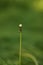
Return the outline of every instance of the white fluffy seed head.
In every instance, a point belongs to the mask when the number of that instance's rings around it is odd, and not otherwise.
[[[20,29],[22,26],[22,24],[19,24]]]

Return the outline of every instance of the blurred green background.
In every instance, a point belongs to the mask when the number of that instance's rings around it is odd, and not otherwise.
[[[19,31],[17,30],[19,30],[18,26],[21,22],[23,24],[23,28],[22,37],[23,37],[22,44],[22,49],[28,50],[27,51],[27,52],[33,55],[33,57],[34,55],[37,60],[39,65],[43,65],[43,0],[0,0],[0,65],[17,65],[13,63],[17,60],[18,60],[19,56],[18,57],[19,49]],[[22,58],[25,60],[22,61],[22,65],[35,65],[33,61],[32,60],[28,58],[29,59],[25,58]]]

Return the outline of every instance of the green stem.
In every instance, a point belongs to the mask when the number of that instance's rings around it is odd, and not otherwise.
[[[21,57],[22,45],[22,32],[20,32],[20,46],[19,57],[19,65],[21,65]]]

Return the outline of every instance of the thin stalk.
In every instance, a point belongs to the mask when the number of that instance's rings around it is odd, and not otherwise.
[[[22,46],[22,32],[20,32],[20,46],[19,57],[19,65],[21,65],[21,58]]]

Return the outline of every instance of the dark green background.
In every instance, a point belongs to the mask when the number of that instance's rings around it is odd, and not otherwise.
[[[22,36],[23,34],[22,48],[28,51],[28,53],[32,54],[36,57],[39,64],[39,65],[43,65],[43,11],[41,12],[35,10],[32,6],[33,1],[31,0],[24,0],[26,1],[20,0],[0,0],[0,65],[7,65],[5,64],[9,65],[10,62],[10,65],[13,65],[13,61],[14,63],[18,58],[18,54],[16,53],[19,53],[19,33],[18,28],[19,30],[18,26],[21,22],[23,25],[23,29]],[[22,63],[22,65],[36,65],[31,61],[29,60],[31,59],[26,60],[25,58]]]

